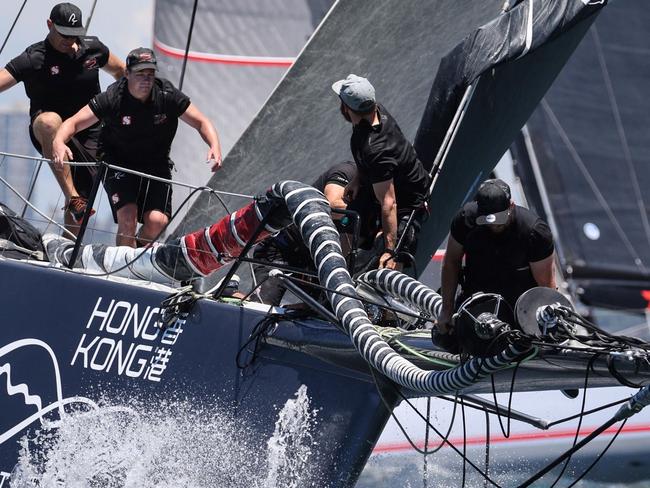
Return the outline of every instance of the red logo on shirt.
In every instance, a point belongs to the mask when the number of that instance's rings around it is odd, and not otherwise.
[[[50,67],[50,71],[51,75],[58,75],[60,72],[60,67],[55,65]]]
[[[131,125],[132,119],[131,121],[131,116],[126,115],[128,116],[122,116],[122,125]]]
[[[89,58],[91,59],[87,59],[83,64],[84,67],[89,70],[92,69],[97,68],[97,59],[95,58]]]

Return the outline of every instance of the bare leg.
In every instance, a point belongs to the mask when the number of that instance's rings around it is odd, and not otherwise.
[[[139,239],[144,243],[153,242],[163,230],[169,222],[168,216],[159,210],[152,210],[144,213],[143,218],[143,225],[139,233]]]
[[[62,120],[60,116],[53,112],[43,112],[36,117],[31,125],[35,136],[41,145],[43,157],[50,159],[52,158],[52,142],[57,131],[62,124]],[[64,165],[62,170],[58,170],[50,163],[50,167],[64,195],[65,201],[65,209],[64,217],[65,227],[76,236],[79,228],[71,214],[67,209],[68,204],[71,198],[78,195],[72,179],[70,168],[68,165]]]
[[[131,203],[124,206],[117,210],[118,229],[116,239],[116,244],[119,246],[123,246],[136,247],[136,238],[135,238],[137,226],[137,206],[135,203]]]

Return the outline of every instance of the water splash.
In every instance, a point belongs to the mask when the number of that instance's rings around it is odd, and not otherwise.
[[[103,406],[93,411],[75,412],[56,422],[47,424],[22,438],[19,461],[11,479],[11,487],[72,488],[102,487],[151,488],[192,487],[257,488],[310,486],[308,469],[312,443],[311,430],[316,414],[310,410],[306,387],[302,386],[280,411],[274,434],[266,446],[242,418],[233,419],[221,409],[203,408],[190,401],[169,401],[153,408],[131,402],[128,408]]]
[[[316,410],[310,410],[310,404],[306,386],[302,384],[296,395],[296,399],[289,399],[279,414],[274,433],[268,442],[268,474],[263,486],[267,488],[274,488],[280,486],[291,488],[306,487],[311,485],[315,482],[309,479],[315,477],[317,473],[311,473],[309,467],[312,446],[314,441],[310,431],[316,419]]]

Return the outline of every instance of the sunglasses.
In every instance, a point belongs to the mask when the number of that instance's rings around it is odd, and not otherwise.
[[[74,40],[78,39],[78,36],[76,35],[64,35],[62,34],[57,32],[59,36],[63,38],[63,39],[70,40]]]

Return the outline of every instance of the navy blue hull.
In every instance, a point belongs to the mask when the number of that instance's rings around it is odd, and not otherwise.
[[[10,472],[16,462],[19,438],[29,429],[39,426],[37,411],[50,409],[55,416],[59,407],[74,396],[89,400],[134,398],[152,405],[169,398],[181,398],[200,403],[203,408],[213,405],[242,420],[255,437],[260,450],[266,450],[266,441],[273,433],[277,412],[288,399],[293,398],[301,385],[306,385],[312,409],[318,409],[318,428],[314,433],[313,458],[322,481],[333,486],[353,486],[389,415],[383,405],[372,377],[364,372],[348,338],[331,325],[316,321],[277,323],[268,340],[262,342],[255,358],[246,352],[239,358],[250,365],[241,370],[236,363],[237,353],[247,341],[252,331],[266,317],[263,312],[205,300],[199,301],[185,321],[178,321],[164,333],[156,325],[159,315],[158,307],[166,292],[16,262],[0,261],[1,288],[0,359],[0,471]]]

